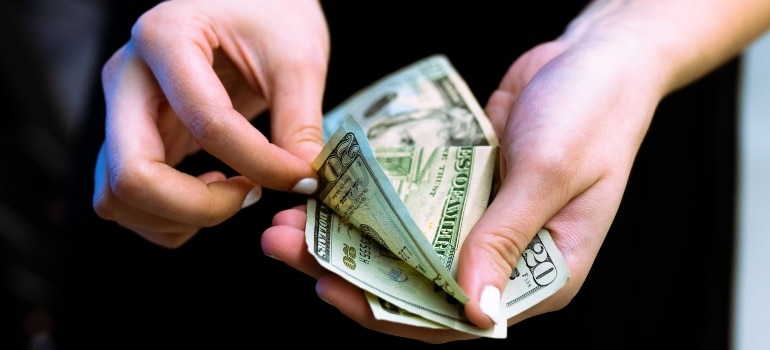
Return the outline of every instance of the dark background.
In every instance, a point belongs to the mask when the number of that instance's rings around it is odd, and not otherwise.
[[[9,49],[2,50],[3,100],[1,161],[0,186],[0,349],[54,348],[61,349],[185,348],[193,347],[226,348],[310,343],[344,347],[387,346],[417,347],[423,343],[381,335],[358,326],[315,296],[313,280],[262,254],[258,239],[276,211],[305,201],[302,197],[267,190],[261,201],[220,226],[205,230],[176,251],[153,246],[136,235],[97,218],[90,207],[94,157],[103,136],[104,107],[97,73],[88,82],[91,92],[81,128],[71,133],[63,126],[43,68],[48,57],[37,55],[16,13],[34,10],[20,1],[2,5],[2,32]],[[734,60],[710,75],[662,101],[638,157],[615,222],[580,293],[566,309],[531,319],[510,328],[507,341],[486,339],[447,344],[440,347],[643,348],[656,346],[707,349],[728,349],[734,218],[736,89],[739,60]],[[522,7],[507,3],[478,1],[457,6],[441,2],[394,1],[378,3],[324,1],[332,37],[332,52],[324,106],[327,111],[355,92],[387,74],[433,53],[444,53],[467,82],[482,106],[516,56],[538,43],[555,38],[584,3],[539,2]],[[103,39],[95,70],[127,39],[132,22],[155,2],[147,1],[104,1],[104,27],[95,28]],[[204,153],[188,159],[181,167],[193,173],[213,167],[230,170]],[[267,117],[261,116],[254,124],[266,132]]]

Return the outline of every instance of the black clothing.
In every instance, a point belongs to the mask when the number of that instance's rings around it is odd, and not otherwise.
[[[485,339],[441,345],[448,348],[540,347],[557,349],[567,346],[604,349],[680,344],[699,349],[728,347],[733,233],[737,59],[710,75],[663,100],[639,154],[615,222],[581,291],[569,306],[560,311],[530,319],[510,328],[507,341]],[[101,90],[94,92],[91,118],[81,137],[77,183],[72,199],[69,225],[60,237],[59,305],[56,322],[56,339],[60,349],[185,348],[198,347],[225,348],[229,345],[254,348],[271,344],[328,343],[331,347],[396,346],[417,347],[423,343],[379,334],[357,325],[317,298],[312,279],[262,254],[259,237],[277,211],[304,202],[304,197],[266,190],[261,201],[217,227],[205,229],[178,250],[155,247],[137,235],[96,217],[91,206],[93,164],[103,133],[104,109]],[[366,85],[408,64],[435,53],[444,53],[469,85],[483,106],[514,59],[535,45],[557,37],[586,3],[582,2],[529,2],[525,7],[502,2],[463,2],[461,7],[443,2],[327,2],[323,2],[331,32],[331,56],[324,107],[327,111]],[[128,39],[130,25],[152,2],[117,1],[102,62]],[[186,160],[181,166],[194,174],[214,166],[230,171],[211,157],[203,153]],[[256,119],[255,125],[267,133],[267,117]]]

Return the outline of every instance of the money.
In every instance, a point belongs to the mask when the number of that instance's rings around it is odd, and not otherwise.
[[[409,147],[381,148],[375,150],[375,157],[423,234],[432,245],[432,249],[440,258],[445,267],[451,271],[455,270],[460,250],[465,237],[487,208],[495,162],[497,157],[497,146],[442,146],[440,147]]]
[[[507,319],[519,314],[553,294],[566,284],[569,278],[569,269],[549,233],[546,229],[541,229],[529,244],[518,261],[502,294],[502,316]]]
[[[452,328],[476,335],[496,338],[505,338],[507,328],[502,324],[490,329],[482,329],[475,326],[464,316],[463,305],[440,289],[420,273],[370,237],[364,234],[327,207],[314,200],[308,200],[308,220],[316,228],[312,238],[308,238],[307,243],[322,266],[390,305],[390,309],[403,315],[412,314],[416,321],[412,321],[408,324],[419,321],[421,327],[434,322],[436,328]],[[377,305],[384,306],[377,301]]]
[[[314,164],[321,180],[319,195],[309,200],[306,239],[309,250],[323,266],[364,290],[375,318],[427,328],[451,328],[485,337],[504,338],[507,332],[505,323],[490,329],[479,329],[465,318],[462,305],[467,298],[455,281],[457,257],[465,237],[486,209],[491,194],[499,183],[495,171],[498,140],[490,123],[465,83],[443,55],[435,55],[422,60],[384,78],[353,96],[324,116],[324,129],[327,145]],[[504,318],[513,317],[555,293],[569,279],[569,271],[547,230],[540,230],[523,253],[502,294],[501,308]]]
[[[488,205],[491,178],[498,147],[490,146],[444,146],[440,147],[382,148],[376,152],[377,163],[388,177],[383,181],[390,181],[408,213],[414,217],[418,235],[430,244],[427,249],[447,271],[454,270],[464,238]],[[325,200],[323,205],[312,199],[308,204],[307,245],[322,266],[336,273],[356,285],[381,299],[371,307],[377,316],[386,302],[391,313],[395,310],[402,315],[414,315],[412,320],[403,319],[398,322],[411,324],[426,321],[477,335],[498,338],[505,337],[506,328],[503,323],[491,329],[482,329],[475,326],[463,314],[463,304],[445,290],[436,287],[432,280],[404,261],[386,244],[380,244],[379,235],[364,234],[357,225],[346,220],[333,209],[334,205]],[[343,128],[337,134],[354,129],[355,123]],[[454,273],[447,273],[448,278],[454,283]],[[340,136],[333,136],[331,140],[338,140]],[[396,221],[386,217],[385,221]]]
[[[340,127],[349,116],[354,116],[366,135],[372,148],[406,146],[454,146],[499,145],[498,139],[489,120],[466,84],[444,55],[432,55],[385,77],[350,97],[338,106],[326,113],[323,126],[326,141]]]
[[[517,315],[535,305],[560,289],[567,281],[569,277],[568,269],[561,255],[547,230],[541,229],[527,247],[518,261],[502,294],[501,313],[505,320]],[[430,328],[442,328],[442,325],[399,308],[388,301],[369,292],[365,292],[376,319]],[[466,332],[483,336],[487,335],[470,330]]]
[[[353,118],[349,118],[330,139],[312,165],[317,170],[319,186],[316,196],[320,201],[342,217],[344,221],[350,223],[383,246],[460,302],[466,303],[468,298],[451,275],[420,230],[382,169],[377,162],[362,130]],[[322,251],[316,250],[316,257]]]

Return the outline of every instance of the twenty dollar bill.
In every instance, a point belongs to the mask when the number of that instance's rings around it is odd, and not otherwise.
[[[494,168],[498,141],[487,118],[463,80],[444,56],[436,55],[417,62],[380,80],[350,98],[325,116],[324,129],[327,145],[315,164],[323,185],[318,199],[309,199],[306,237],[308,248],[321,264],[364,290],[376,319],[432,328],[451,328],[486,337],[501,338],[506,337],[506,325],[498,325],[492,329],[478,329],[463,316],[463,294],[454,280],[458,254],[466,235],[487,207],[491,192],[497,185]],[[513,317],[554,293],[566,283],[570,273],[547,230],[541,230],[523,253],[503,293],[501,303],[502,314],[507,318]],[[365,147],[368,159],[356,164],[361,147]],[[381,232],[396,230],[388,239],[405,242],[387,242]],[[327,176],[336,184],[331,186],[322,179]],[[347,179],[342,179],[342,173],[352,170]],[[443,288],[437,288],[431,280],[436,279]]]

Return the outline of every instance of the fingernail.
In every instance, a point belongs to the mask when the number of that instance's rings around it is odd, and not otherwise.
[[[283,261],[275,256],[268,254],[266,254],[264,255],[270,258],[274,259],[278,261]]]
[[[490,318],[495,324],[499,323],[500,311],[500,301],[501,297],[499,289],[493,286],[486,286],[483,291],[480,298],[479,305],[482,312]]]
[[[309,195],[313,194],[317,188],[317,180],[314,178],[306,178],[299,181],[294,187],[292,191],[297,193]]]
[[[250,206],[254,204],[260,200],[262,193],[261,189],[257,187],[250,189],[243,202],[241,207],[242,209]]]

